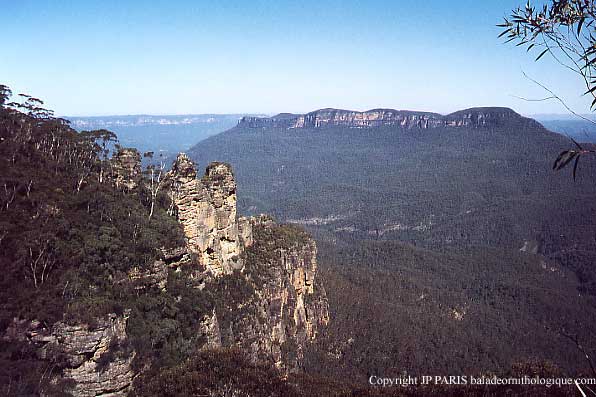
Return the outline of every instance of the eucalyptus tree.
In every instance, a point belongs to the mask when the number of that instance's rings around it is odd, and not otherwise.
[[[509,17],[505,17],[503,23],[496,25],[503,29],[499,37],[507,38],[506,42],[513,42],[517,46],[526,48],[526,52],[536,52],[535,60],[538,61],[548,56],[563,68],[572,72],[583,84],[585,88],[584,95],[590,96],[591,100],[590,110],[596,110],[596,2],[591,0],[552,0],[541,6],[534,6],[528,1],[525,6],[514,9]],[[553,169],[559,170],[574,161],[573,174],[575,178],[578,163],[581,156],[586,155],[593,155],[596,151],[592,149],[587,149],[572,139],[575,147],[560,153],[553,165]],[[580,115],[573,110],[553,91],[539,82],[532,80],[548,92],[549,96],[538,100],[557,100],[570,112],[581,118],[594,123],[592,120]]]

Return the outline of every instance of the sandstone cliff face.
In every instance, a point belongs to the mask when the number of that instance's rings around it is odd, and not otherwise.
[[[222,293],[223,304],[216,304],[217,310],[202,318],[199,333],[205,336],[209,347],[238,346],[248,352],[255,361],[264,360],[286,369],[298,368],[301,364],[304,348],[312,341],[328,322],[327,300],[322,286],[315,287],[317,267],[315,242],[305,233],[290,226],[276,225],[269,217],[236,218],[236,184],[229,164],[213,163],[208,166],[204,177],[198,181],[194,164],[183,154],[179,154],[168,176],[172,182],[172,197],[176,214],[182,225],[188,242],[187,249],[197,254],[207,273],[221,279],[222,285],[207,285],[215,294]],[[225,283],[235,280],[252,292],[237,300],[225,297],[226,291]]]
[[[237,346],[248,352],[255,361],[262,360],[270,362],[282,369],[289,370],[300,368],[304,357],[304,349],[323,331],[329,320],[328,307],[325,291],[316,278],[317,271],[316,244],[308,235],[292,227],[278,225],[272,222],[263,223],[259,220],[254,221],[255,244],[247,250],[245,275],[255,287],[254,297],[243,305],[241,313],[232,314],[219,311],[222,318],[220,322],[223,346]]]
[[[201,180],[196,179],[197,173],[193,163],[185,154],[179,154],[168,176],[171,181],[171,195],[176,216],[182,225],[188,242],[187,247],[190,252],[198,255],[200,262],[212,275],[217,276],[224,274],[230,274],[233,270],[242,268],[242,262],[240,258],[244,244],[241,240],[236,213],[236,183],[230,166],[223,163],[213,163],[209,165],[204,176]],[[244,230],[244,234],[249,235],[250,231]]]
[[[118,188],[130,190],[138,186],[141,176],[141,158],[140,154],[136,149],[128,148],[120,148],[114,155],[111,160],[111,165],[112,167],[110,175],[109,175]]]
[[[265,361],[285,371],[297,370],[301,367],[306,349],[324,329],[329,320],[328,307],[325,291],[317,278],[316,243],[303,231],[293,226],[278,225],[266,216],[237,218],[236,209],[236,184],[230,166],[222,163],[211,163],[199,181],[194,165],[185,155],[180,154],[167,176],[173,202],[173,211],[183,227],[187,242],[186,246],[162,252],[161,258],[148,265],[129,268],[126,276],[137,293],[166,294],[169,288],[169,275],[190,269],[189,284],[192,291],[205,298],[205,309],[199,316],[191,331],[198,336],[195,349],[239,347],[255,361]],[[76,396],[124,396],[131,388],[133,378],[140,374],[133,369],[132,363],[136,355],[127,335],[128,314],[120,315],[113,314],[96,320],[94,325],[57,323],[45,328],[37,321],[15,319],[3,336],[6,340],[17,340],[32,344],[40,360],[58,365],[53,379],[71,381],[70,392]],[[142,367],[149,367],[152,363],[143,363]]]
[[[365,128],[387,126],[394,126],[406,129],[423,129],[445,127],[482,127],[501,124],[507,120],[514,119],[528,123],[536,121],[524,118],[510,109],[493,107],[491,108],[473,108],[456,112],[445,116],[436,113],[409,111],[389,109],[375,109],[362,112],[336,109],[321,109],[303,115],[283,114],[269,118],[245,117],[238,124],[251,128],[267,128],[267,127],[288,129],[301,128],[317,128],[333,126],[343,126],[353,128]]]
[[[183,247],[171,250],[162,250],[163,258],[155,261],[148,266],[143,268],[136,266],[129,270],[127,275],[129,279],[133,281],[137,291],[156,286],[162,291],[166,289],[168,274],[170,270],[176,271],[182,266],[191,262],[191,259],[187,250]]]
[[[131,367],[135,352],[114,352],[126,343],[126,333],[127,315],[119,316],[112,314],[106,318],[98,320],[97,324],[93,327],[86,325],[69,325],[62,322],[57,322],[49,329],[45,328],[37,321],[21,320],[15,319],[6,331],[4,339],[26,341],[37,346],[39,358],[55,364],[62,372],[61,378],[73,381],[73,386],[68,392],[75,396],[125,396],[132,382],[134,374]]]
[[[293,128],[299,128],[332,126],[369,127],[374,127],[386,125],[396,125],[407,128],[428,128],[428,126],[440,121],[441,115],[430,113],[403,111],[397,111],[389,109],[377,109],[364,112],[345,111],[332,109],[324,109],[300,116],[296,120]]]

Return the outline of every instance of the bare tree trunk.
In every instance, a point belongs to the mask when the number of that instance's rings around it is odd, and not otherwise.
[[[153,197],[152,196],[150,211],[149,215],[149,219],[151,219],[153,215],[154,209],[155,198]]]

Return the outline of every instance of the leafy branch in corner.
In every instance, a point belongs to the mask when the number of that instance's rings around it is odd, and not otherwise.
[[[596,153],[596,150],[590,149],[584,149],[579,143],[569,136],[568,136],[574,143],[578,149],[572,149],[566,150],[560,153],[553,165],[553,170],[560,170],[569,164],[573,160],[575,159],[573,169],[573,179],[576,180],[576,174],[579,161],[580,157],[583,155]]]
[[[590,110],[596,110],[596,2],[592,0],[553,0],[540,7],[535,7],[528,1],[525,6],[513,10],[509,18],[505,17],[503,23],[496,25],[503,29],[499,37],[506,37],[506,43],[513,42],[518,46],[526,47],[526,52],[539,51],[534,61],[540,60],[547,54],[559,65],[577,75],[582,81],[586,90],[583,95],[590,95],[592,100]],[[577,148],[563,151],[554,162],[553,169],[560,170],[575,159],[573,173],[575,179],[579,158],[583,155],[596,153],[596,150],[587,150],[583,148],[574,140],[570,138]],[[594,123],[594,121],[578,114],[568,107],[562,99],[544,85],[530,78],[524,73],[525,77],[537,84],[551,95],[546,98],[539,99],[539,101],[552,99],[557,100],[571,113],[587,121]]]

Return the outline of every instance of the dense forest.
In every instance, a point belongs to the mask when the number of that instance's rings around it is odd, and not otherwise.
[[[341,359],[315,368],[323,372],[348,373],[353,378],[363,378],[367,371],[387,373],[398,372],[490,371],[502,373],[527,360],[550,361],[566,373],[586,373],[591,366],[573,340],[593,350],[596,340],[590,326],[596,313],[594,261],[596,257],[595,223],[596,165],[588,159],[579,163],[576,181],[569,170],[552,171],[552,160],[569,145],[566,137],[547,130],[541,124],[511,112],[511,117],[498,124],[475,127],[403,128],[396,126],[353,128],[346,126],[280,128],[264,122],[256,126],[245,123],[196,145],[190,153],[199,163],[218,158],[231,163],[238,171],[240,209],[246,213],[270,212],[285,221],[303,225],[316,236],[333,315],[328,343]]]
[[[330,325],[327,338],[320,341],[323,346],[319,351],[332,351],[337,355],[332,359],[315,354],[312,364],[322,373],[348,373],[351,378],[363,380],[368,373],[387,373],[397,377],[403,372],[436,374],[453,373],[480,374],[492,372],[505,374],[517,366],[531,362],[549,363],[564,374],[590,373],[589,365],[568,334],[590,345],[594,340],[594,334],[589,325],[596,321],[595,299],[577,294],[579,284],[573,272],[556,263],[527,253],[507,252],[492,248],[471,249],[464,253],[453,250],[438,253],[395,241],[368,240],[336,244],[320,243],[321,263],[325,265],[324,277],[334,321]]]
[[[117,2],[92,1],[56,2],[30,1],[2,2],[3,26],[8,33],[2,45],[0,94],[0,397],[300,397],[407,397],[596,396],[596,117],[596,0],[495,1],[397,1]]]
[[[181,226],[171,214],[171,197],[151,183],[163,169],[152,160],[144,170],[126,163],[141,158],[139,151],[119,146],[116,135],[106,130],[76,132],[67,121],[54,117],[38,99],[26,96],[12,102],[9,87],[1,86],[0,111],[0,213],[0,263],[2,267],[0,323],[0,381],[4,395],[69,395],[72,385],[58,375],[70,365],[60,351],[42,350],[28,338],[8,338],[22,319],[35,319],[38,329],[46,329],[57,323],[101,328],[105,316],[125,316],[127,338],[112,344],[97,360],[97,371],[104,371],[114,360],[130,359],[136,375],[131,393],[136,396],[225,395],[438,395],[500,395],[502,389],[491,387],[442,388],[433,386],[391,389],[368,386],[369,375],[400,376],[419,373],[436,374],[452,371],[480,374],[560,376],[587,374],[587,365],[575,342],[593,346],[594,335],[589,325],[596,321],[596,313],[590,269],[567,266],[560,251],[557,257],[507,249],[509,242],[464,249],[461,243],[438,247],[431,237],[420,248],[383,233],[346,235],[346,230],[329,229],[329,223],[308,224],[318,239],[322,279],[329,298],[330,322],[321,337],[305,353],[305,364],[288,372],[265,361],[256,361],[231,342],[220,348],[205,348],[209,335],[197,331],[208,316],[217,313],[222,330],[231,330],[252,315],[263,284],[276,283],[270,264],[280,260],[279,253],[309,242],[310,236],[297,226],[255,227],[254,244],[245,252],[243,276],[237,272],[214,279],[197,278],[195,258],[179,254],[185,240]],[[364,213],[350,219],[355,222],[384,222],[380,212],[375,220],[364,206]],[[278,189],[293,179],[263,180]],[[334,199],[312,203],[314,211],[334,203]],[[162,284],[154,282],[156,269],[166,269]],[[540,245],[548,248],[561,242],[542,239]],[[281,354],[291,358],[295,354],[289,344]],[[569,261],[575,263],[579,252],[571,251]],[[560,395],[569,395],[569,389],[556,389]],[[338,199],[341,190],[327,190]],[[524,393],[523,389],[512,388],[509,393]],[[293,213],[294,218],[304,219],[305,214]],[[370,176],[382,171],[372,167]]]
[[[58,376],[70,364],[60,351],[42,350],[31,333],[26,337],[10,335],[23,320],[32,319],[37,332],[49,329],[58,322],[64,327],[81,324],[91,331],[102,326],[106,316],[127,318],[126,338],[112,343],[96,362],[99,373],[118,358],[131,358],[133,371],[142,375],[135,377],[135,395],[185,395],[189,392],[218,394],[233,390],[256,394],[273,389],[278,395],[287,389],[297,395],[301,387],[318,388],[339,387],[328,380],[303,377],[291,384],[269,362],[257,364],[236,349],[199,350],[206,342],[206,335],[198,331],[205,316],[217,312],[223,327],[228,327],[246,312],[237,309],[253,299],[256,287],[264,282],[263,260],[279,259],[274,250],[304,238],[304,232],[281,226],[259,239],[259,231],[254,231],[258,241],[268,241],[247,252],[246,276],[232,274],[204,281],[196,278],[196,257],[181,258],[178,252],[185,240],[180,225],[168,212],[171,207],[168,194],[152,191],[151,176],[155,178],[156,166],[151,164],[144,170],[122,167],[121,159],[141,157],[137,151],[118,147],[116,135],[106,130],[76,132],[65,120],[53,117],[39,99],[20,95],[21,102],[12,102],[9,88],[2,85],[0,101],[0,185],[2,189],[0,212],[0,264],[3,274],[0,287],[0,390],[3,395],[68,395],[72,385]],[[165,269],[164,284],[152,282],[152,278],[159,269]],[[170,381],[173,373],[180,376],[173,387]],[[262,382],[264,374],[270,379],[270,385]],[[197,378],[190,368],[201,371]]]
[[[108,313],[122,313],[123,309],[131,310],[130,333],[135,336],[130,340],[139,351],[168,362],[184,352],[175,344],[188,337],[184,332],[202,309],[205,300],[197,299],[193,305],[186,299],[196,299],[192,294],[184,294],[185,284],[176,277],[169,280],[173,287],[169,296],[151,290],[143,294],[125,273],[135,267],[149,267],[154,260],[163,259],[167,250],[179,246],[183,238],[179,225],[166,211],[165,196],[158,197],[154,213],[150,217],[151,195],[145,184],[140,183],[131,188],[115,185],[106,146],[116,140],[115,135],[105,130],[76,132],[63,120],[52,117],[39,100],[25,96],[22,102],[8,102],[10,91],[3,85],[0,115],[1,137],[0,152],[0,184],[2,188],[0,259],[3,271],[0,326],[4,331],[14,318],[34,318],[47,326],[63,318],[68,322],[92,322]],[[32,345],[2,341],[2,384],[18,394],[28,394],[51,388],[49,371],[42,362],[36,361]],[[171,322],[175,327],[163,328],[163,322]],[[180,288],[183,300],[174,300]],[[128,345],[114,348],[126,350]]]

